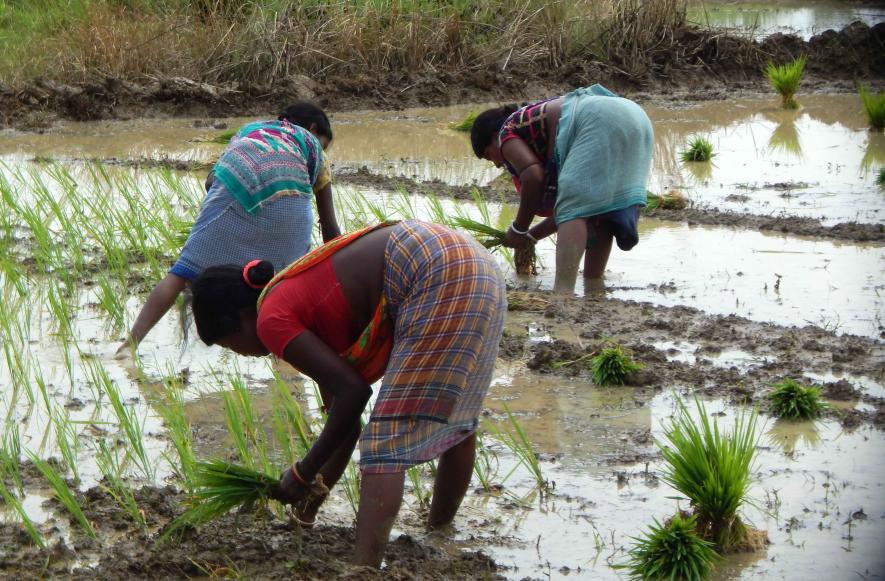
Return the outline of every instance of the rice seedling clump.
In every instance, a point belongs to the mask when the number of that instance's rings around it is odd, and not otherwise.
[[[720,552],[724,552],[744,542],[748,530],[737,513],[745,502],[752,482],[752,469],[758,437],[756,427],[758,414],[754,411],[743,411],[738,414],[730,433],[721,432],[716,420],[711,421],[703,404],[696,400],[698,420],[694,420],[681,399],[677,404],[676,414],[665,428],[663,441],[657,442],[666,464],[661,478],[687,498],[697,518],[697,531],[703,538],[714,543]]]
[[[490,250],[502,246],[505,240],[506,233],[485,223],[462,217],[452,219],[453,224],[469,233],[481,244]],[[514,253],[514,264],[517,274],[530,275],[537,274],[537,263],[534,245],[529,245],[525,248],[519,249]]]
[[[885,167],[881,167],[883,168],[880,168],[877,177],[877,184],[880,186],[885,186]]]
[[[764,70],[764,73],[771,83],[774,89],[781,95],[783,108],[788,109],[796,109],[800,106],[795,99],[795,95],[801,83],[806,61],[805,54],[790,63],[779,65],[769,63]]]
[[[774,414],[783,419],[814,419],[820,416],[826,408],[826,404],[820,399],[820,388],[812,386],[805,386],[790,378],[786,378],[782,381],[771,386],[772,390],[768,395],[768,399]]]
[[[642,369],[643,366],[634,362],[629,353],[625,353],[620,345],[615,345],[605,348],[590,360],[590,368],[594,383],[601,386],[624,385],[629,373]]]
[[[684,162],[705,162],[710,161],[714,154],[712,142],[705,138],[700,136],[696,136],[689,141],[687,148],[680,153],[681,160]]]
[[[475,121],[479,113],[475,111],[472,111],[466,115],[464,119],[458,122],[453,122],[449,124],[450,128],[456,131],[465,132],[469,132],[472,128]]]
[[[204,462],[197,462],[193,469],[193,475],[191,499],[192,507],[170,524],[163,534],[164,538],[185,525],[197,525],[221,516],[238,506],[252,507],[257,503],[270,499],[273,490],[279,486],[279,478],[255,470],[216,459]]]
[[[696,531],[696,516],[685,516],[677,514],[662,526],[655,518],[655,523],[640,537],[634,537],[635,544],[629,552],[629,562],[616,567],[626,569],[631,579],[698,581],[708,577],[719,557],[714,548],[713,544],[699,537]]]
[[[885,127],[885,91],[880,91],[877,95],[871,92],[861,85],[859,88],[859,92],[870,127],[875,130],[882,131]]]
[[[643,209],[644,213],[649,214],[653,213],[656,209],[671,209],[678,210],[685,209],[688,205],[688,201],[684,195],[677,190],[670,190],[662,195],[657,195],[649,192],[647,195],[647,202],[645,208]]]

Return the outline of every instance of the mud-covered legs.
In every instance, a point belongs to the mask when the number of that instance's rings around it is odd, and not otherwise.
[[[405,472],[379,474],[363,474],[360,489],[360,501],[357,519],[355,552],[353,558],[354,564],[380,567],[390,532],[400,507],[403,495]]]
[[[591,247],[587,250],[584,262],[584,279],[598,279],[603,276],[611,250],[613,238],[611,231],[605,224],[591,225],[587,219],[579,218],[559,224],[557,229],[556,270],[554,290],[559,293],[573,293],[581,258],[584,254],[587,244],[588,234],[593,228],[594,242]]]
[[[402,501],[405,472],[383,474],[363,474],[360,491],[360,505],[358,510],[354,564],[380,567],[389,535]],[[453,520],[468,488],[472,476],[475,454],[476,437],[474,433],[442,454],[438,464],[428,522],[431,528],[447,525]]]
[[[441,455],[437,468],[431,505],[428,520],[428,526],[432,528],[447,525],[453,520],[469,486],[473,471],[475,456],[476,437],[475,432],[467,438]]]

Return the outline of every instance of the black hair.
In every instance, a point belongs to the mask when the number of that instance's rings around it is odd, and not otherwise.
[[[286,120],[294,124],[309,130],[311,125],[315,125],[318,134],[325,137],[331,142],[333,138],[333,134],[329,120],[326,114],[320,107],[309,101],[297,101],[285,107],[279,115],[278,120]]]
[[[243,267],[230,265],[209,267],[191,283],[191,306],[198,334],[205,345],[212,345],[222,338],[240,330],[240,314],[243,310],[256,312],[257,308],[257,300],[262,290],[274,276],[274,267],[269,261],[260,261],[246,271],[250,281],[257,288],[253,288],[244,280]]]
[[[512,104],[486,110],[477,116],[471,128],[471,144],[476,157],[482,158],[486,148],[499,131],[508,117],[518,109],[518,105]]]

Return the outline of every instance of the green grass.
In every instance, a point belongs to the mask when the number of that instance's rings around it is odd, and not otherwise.
[[[820,397],[820,388],[812,386],[805,386],[790,378],[785,378],[784,380],[771,386],[771,390],[767,397],[773,413],[781,419],[804,420],[818,418],[827,407]]]
[[[704,137],[700,136],[694,136],[688,143],[685,149],[680,152],[680,159],[684,162],[706,162],[711,160],[714,155],[712,143]]]
[[[234,508],[241,506],[251,508],[258,503],[268,500],[274,487],[279,486],[279,478],[266,473],[216,459],[203,462],[197,462],[194,468],[193,485],[190,501],[191,507],[168,526],[160,538],[164,540],[184,526],[196,526],[224,515]]]
[[[881,91],[877,94],[868,91],[862,84],[859,88],[859,95],[863,104],[864,110],[871,128],[878,131],[885,129],[885,91]]]
[[[40,532],[28,515],[21,503],[5,485],[0,477],[0,496],[8,508],[11,507],[19,516],[26,531],[36,545],[43,549],[47,547],[45,540]]]
[[[777,65],[770,63],[764,68],[764,73],[776,91],[781,95],[782,103],[782,107],[786,109],[797,109],[799,105],[795,98],[795,96],[801,83],[806,61],[806,56],[802,55],[790,63],[781,65]]]
[[[504,404],[510,428],[505,430],[492,426],[492,431],[498,440],[508,447],[516,457],[520,465],[526,468],[534,479],[538,489],[544,491],[548,489],[549,484],[540,467],[538,456],[524,429],[513,414],[508,406]]]
[[[616,344],[605,348],[597,355],[591,358],[589,366],[594,383],[601,386],[625,385],[628,374],[643,368],[643,366],[634,362],[628,353],[624,351],[621,345]]]
[[[724,552],[744,539],[746,530],[737,512],[746,501],[753,480],[752,471],[756,444],[759,437],[756,429],[758,416],[755,411],[741,411],[736,417],[734,426],[728,434],[721,432],[716,419],[711,420],[703,404],[696,399],[696,409],[700,419],[694,420],[683,402],[678,400],[676,413],[664,430],[664,438],[658,444],[665,462],[662,479],[687,498],[698,519],[698,528],[702,537],[714,543],[720,552]]]
[[[480,113],[476,111],[472,111],[466,115],[465,118],[458,122],[453,122],[449,124],[450,129],[457,131],[464,132],[470,132],[472,128],[475,121],[479,114]]]
[[[43,475],[53,490],[56,497],[63,506],[76,520],[85,534],[89,537],[93,539],[97,538],[95,531],[91,523],[83,512],[72,491],[64,480],[52,467],[48,462],[39,458],[29,451],[28,456],[33,463]]]
[[[714,548],[713,544],[699,537],[696,531],[696,516],[685,517],[677,513],[664,526],[657,519],[641,537],[633,537],[634,545],[630,550],[628,562],[615,568],[625,569],[632,580],[663,580],[700,581],[707,578],[713,569],[719,557]]]

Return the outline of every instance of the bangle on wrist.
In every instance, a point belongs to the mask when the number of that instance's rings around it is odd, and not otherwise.
[[[298,468],[298,463],[296,462],[291,466],[291,470],[295,479],[305,486],[309,486],[312,484],[306,480],[301,474]]]
[[[515,234],[520,235],[527,235],[529,230],[527,227],[524,231],[517,228],[515,224],[515,221],[513,221],[510,226],[510,230],[514,232]]]

